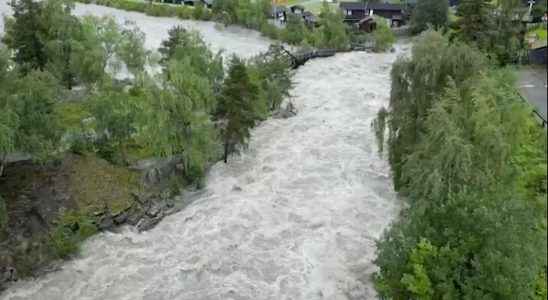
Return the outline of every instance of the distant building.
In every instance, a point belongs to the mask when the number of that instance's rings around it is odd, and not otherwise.
[[[200,0],[205,4],[203,5],[210,9],[212,8],[214,1],[215,0]]]
[[[388,19],[391,26],[400,26],[406,24],[406,12],[408,4],[373,3],[363,2],[341,2],[339,6],[343,10],[345,17],[344,22],[350,24],[357,24],[365,18],[375,15]]]
[[[281,23],[285,23],[287,19],[287,12],[290,10],[285,6],[274,6],[273,9],[271,17],[281,22]]]
[[[290,7],[291,12],[294,14],[303,14],[305,10],[305,7],[301,5],[294,5]]]
[[[343,10],[344,14],[344,22],[348,24],[356,24],[363,19],[368,16],[369,16],[367,8],[367,2],[340,2],[339,7]]]

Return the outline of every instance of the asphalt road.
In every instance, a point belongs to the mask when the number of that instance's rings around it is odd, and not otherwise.
[[[547,71],[546,67],[530,67],[519,70],[518,85],[519,90],[522,96],[534,105],[541,116],[546,120],[547,119]]]

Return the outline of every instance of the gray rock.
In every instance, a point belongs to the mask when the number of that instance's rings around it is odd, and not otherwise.
[[[146,212],[146,215],[152,217],[153,217],[157,216],[160,211],[154,204],[153,206],[149,208]]]
[[[172,208],[175,204],[175,203],[172,199],[168,199],[167,201],[166,199],[167,206],[168,208]]]
[[[242,188],[238,186],[233,186],[233,190],[236,191],[242,191]]]
[[[139,223],[137,227],[139,232],[145,231],[150,229],[152,228],[160,222],[162,218],[160,217],[151,218],[145,217]]]
[[[115,224],[110,216],[104,216],[99,223],[99,230],[103,230],[102,231],[106,230],[110,228]]]
[[[131,225],[132,226],[136,226],[142,218],[142,213],[141,211],[137,211],[132,214],[126,219],[127,224]]]
[[[168,207],[168,203],[167,199],[162,199],[158,201],[154,204],[154,207],[159,211],[163,211],[167,209]]]
[[[126,220],[130,215],[129,211],[127,210],[121,212],[113,218],[114,222],[119,225],[124,223]]]
[[[11,267],[6,267],[3,271],[0,276],[0,284],[3,283],[17,280],[16,273],[16,269],[15,269]]]

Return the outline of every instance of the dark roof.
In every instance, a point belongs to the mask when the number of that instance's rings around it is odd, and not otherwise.
[[[401,4],[381,3],[369,3],[367,7],[369,10],[386,11],[401,11],[406,9],[406,8],[405,4]]]
[[[358,24],[367,23],[365,22],[370,23],[376,23],[375,19],[374,18],[370,16],[367,16],[365,17],[358,22]]]
[[[289,9],[285,6],[277,6],[273,7],[273,13],[287,12]]]
[[[305,20],[311,23],[314,23],[318,21],[318,18],[314,15],[308,15],[304,17]]]
[[[297,8],[303,10],[305,9],[305,7],[301,5],[294,5],[290,7],[290,9],[294,9]]]
[[[366,2],[340,2],[339,7],[346,10],[366,10],[367,4]]]

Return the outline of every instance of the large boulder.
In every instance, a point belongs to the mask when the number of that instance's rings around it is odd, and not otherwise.
[[[140,174],[141,180],[146,187],[152,187],[159,186],[167,184],[174,173],[181,169],[180,159],[176,157],[169,157],[171,158],[151,159],[147,159],[136,161],[130,168],[136,171]]]

